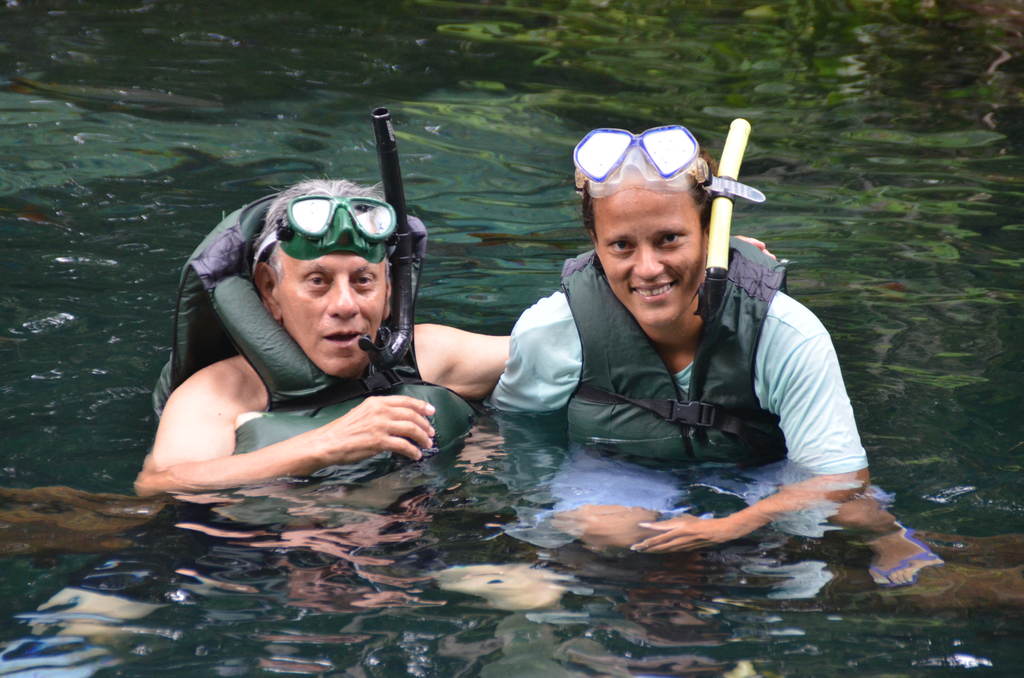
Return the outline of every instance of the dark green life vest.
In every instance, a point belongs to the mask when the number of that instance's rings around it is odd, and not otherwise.
[[[404,363],[389,370],[369,374],[361,379],[341,379],[322,372],[265,309],[250,278],[249,268],[254,240],[263,226],[264,216],[275,195],[267,196],[226,216],[192,253],[182,271],[174,316],[171,354],[153,391],[153,406],[159,416],[171,392],[199,369],[240,353],[255,369],[269,394],[267,411],[241,425],[236,432],[236,453],[256,450],[320,426],[341,416],[372,395],[408,395],[430,402],[436,409],[433,424],[437,432],[436,447],[443,449],[461,440],[468,433],[474,413],[471,406],[450,390],[420,380],[412,348]]]
[[[639,325],[614,295],[593,251],[566,262],[561,283],[581,339],[583,356],[580,383],[568,405],[569,435],[573,440],[617,448],[631,455],[657,458],[731,462],[747,465],[767,463],[785,457],[785,439],[778,425],[778,417],[760,408],[754,389],[754,361],[764,319],[774,294],[785,286],[785,267],[745,242],[731,240],[728,284],[719,312],[706,323],[692,366],[689,392],[681,398],[672,375]]]

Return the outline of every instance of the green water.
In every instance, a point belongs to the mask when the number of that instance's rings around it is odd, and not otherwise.
[[[1024,529],[1024,361],[1021,281],[1024,270],[1024,117],[1020,2],[819,0],[772,2],[422,1],[362,3],[9,2],[0,8],[0,386],[3,579],[0,583],[1,675],[243,675],[269,673],[384,676],[693,675],[835,676],[1019,675],[1024,661],[1020,564]],[[866,575],[870,552],[852,537],[792,538],[770,528],[711,554],[655,557],[538,546],[503,532],[519,515],[551,505],[544,487],[567,452],[547,436],[558,424],[482,419],[464,454],[398,471],[394,502],[353,515],[345,477],[237,495],[215,512],[172,504],[146,513],[121,499],[13,494],[15,490],[64,485],[80,492],[128,495],[155,428],[148,395],[169,346],[169,313],[182,260],[223,213],[303,177],[329,175],[373,182],[377,169],[367,112],[383,104],[394,111],[409,204],[431,229],[430,255],[418,318],[504,334],[522,309],[554,288],[562,259],[585,248],[571,184],[570,148],[592,126],[644,127],[683,122],[717,155],[731,118],[743,115],[755,128],[742,174],[770,196],[766,206],[739,208],[734,226],[791,260],[790,290],[823,318],[837,346],[876,484],[894,496],[892,509],[906,525],[951,536],[964,556],[946,567],[943,581],[902,590],[879,590]],[[474,596],[440,590],[423,576],[442,567],[490,562],[530,563],[577,579],[558,609],[528,614],[495,610]],[[107,634],[57,635],[71,613],[40,618],[37,608],[68,586],[107,592],[148,607],[132,620],[109,619]],[[778,596],[780,581],[809,581],[823,566],[832,580],[804,598]],[[140,518],[103,532],[98,526],[119,510]],[[15,77],[54,85],[26,88]]]

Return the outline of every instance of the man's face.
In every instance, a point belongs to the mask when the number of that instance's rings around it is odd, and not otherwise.
[[[369,363],[369,357],[358,345],[359,337],[367,334],[373,339],[385,316],[388,302],[389,286],[385,262],[371,263],[356,254],[336,252],[311,260],[295,259],[279,251],[282,272],[278,275],[265,264],[257,271],[256,282],[268,310],[298,344],[313,363],[326,373],[337,377],[354,378],[362,375]]]
[[[630,312],[647,335],[656,342],[679,332],[696,310],[696,293],[704,275],[707,239],[700,222],[700,213],[690,194],[656,192],[640,188],[628,188],[594,201],[594,245],[613,293]]]

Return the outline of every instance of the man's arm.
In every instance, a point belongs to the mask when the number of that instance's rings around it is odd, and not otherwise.
[[[426,417],[433,413],[433,407],[426,402],[403,396],[371,397],[338,420],[289,439],[246,454],[234,455],[236,418],[240,413],[265,409],[265,395],[261,384],[252,369],[240,359],[229,359],[200,371],[175,390],[168,401],[161,418],[153,448],[135,482],[136,492],[142,496],[164,492],[193,492],[239,486],[284,476],[305,475],[329,465],[352,463],[387,450],[412,459],[421,458],[420,448],[429,448],[434,431]]]
[[[447,387],[467,399],[480,400],[488,396],[494,388],[506,365],[509,349],[509,337],[477,334],[442,325],[420,324],[415,327],[416,352],[419,369],[424,380]]]

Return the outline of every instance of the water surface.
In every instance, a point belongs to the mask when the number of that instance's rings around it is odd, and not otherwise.
[[[536,0],[482,5],[442,0],[330,3],[38,2],[11,1],[0,9],[0,338],[5,546],[0,621],[7,646],[0,672],[63,667],[83,675],[245,675],[260,671],[336,675],[699,675],[943,675],[979,670],[988,675],[1017,675],[1021,661],[1020,547],[1010,535],[1024,531],[1022,321],[1022,112],[1020,10],[1015,2],[601,2]],[[571,182],[570,149],[591,127],[685,123],[716,156],[732,117],[745,116],[755,129],[742,174],[770,196],[767,205],[737,209],[735,230],[766,239],[791,264],[790,291],[814,310],[833,333],[877,484],[893,496],[892,512],[919,530],[950,534],[944,576],[906,590],[879,590],[866,575],[870,552],[853,537],[795,538],[771,528],[713,552],[661,557],[592,553],[576,545],[541,546],[507,532],[522,515],[551,506],[545,488],[567,452],[551,422],[481,419],[465,452],[395,472],[360,495],[356,476],[222,494],[216,508],[140,502],[126,498],[155,429],[148,396],[169,345],[169,317],[181,263],[223,213],[302,178],[325,175],[377,180],[368,111],[383,104],[394,111],[409,204],[431,227],[430,256],[418,319],[505,334],[523,308],[555,288],[561,260],[586,248]],[[452,565],[523,563],[575,578],[558,607],[529,613],[498,610],[476,596],[439,589],[427,575]],[[68,625],[73,614],[107,617],[102,629]],[[712,507],[733,499],[709,492],[696,498]]]

